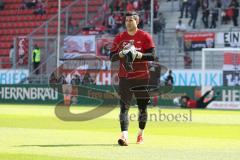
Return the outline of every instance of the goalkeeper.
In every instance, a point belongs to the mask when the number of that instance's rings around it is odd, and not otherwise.
[[[121,135],[118,140],[118,144],[122,146],[128,146],[128,127],[129,123],[128,118],[128,112],[132,98],[133,94],[134,94],[136,98],[139,111],[139,115],[138,119],[139,123],[139,131],[137,137],[137,143],[139,144],[143,142],[143,131],[146,125],[147,117],[147,106],[150,99],[147,91],[141,92],[141,94],[136,92],[134,93],[130,91],[131,88],[143,85],[148,85],[149,81],[148,61],[154,61],[156,57],[155,54],[155,46],[152,37],[146,32],[142,30],[138,29],[139,19],[139,15],[135,12],[128,12],[125,16],[125,21],[126,31],[120,33],[115,37],[113,45],[111,49],[110,57],[112,62],[120,60],[120,64],[118,73],[119,79],[119,85],[120,107],[120,115],[119,115],[121,131]]]
[[[215,100],[216,96],[214,96],[214,89],[212,89],[208,91],[202,96],[197,100],[191,99],[190,97],[186,96],[184,96],[178,97],[173,100],[174,104],[175,104],[181,107],[182,108],[201,108],[203,109],[207,107],[211,102]],[[212,94],[211,98],[206,101],[207,96],[209,95]]]

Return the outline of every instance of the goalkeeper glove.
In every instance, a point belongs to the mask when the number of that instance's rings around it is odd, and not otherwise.
[[[119,57],[122,58],[126,56],[130,50],[126,49],[123,49],[123,50],[119,52]]]
[[[141,59],[142,57],[142,53],[136,50],[135,46],[133,44],[129,49],[132,54],[133,60],[134,61],[136,59]]]

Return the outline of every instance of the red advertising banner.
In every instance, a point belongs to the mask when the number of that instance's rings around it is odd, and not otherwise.
[[[214,48],[215,44],[215,33],[211,32],[189,32],[184,34],[184,50],[187,51],[199,51],[203,48]]]

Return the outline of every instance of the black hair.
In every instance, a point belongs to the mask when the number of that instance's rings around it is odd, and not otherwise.
[[[124,15],[127,16],[135,16],[135,15],[139,16],[139,14],[135,11],[130,11],[132,12],[128,12]]]

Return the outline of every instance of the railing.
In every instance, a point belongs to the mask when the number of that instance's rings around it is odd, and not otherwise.
[[[31,33],[27,36],[27,37],[29,41],[28,54],[23,58],[28,58],[28,67],[30,72],[28,76],[32,77],[36,71],[32,70],[32,52],[34,44],[42,43],[41,44],[40,48],[42,52],[41,57],[45,57],[41,62],[40,66],[38,68],[43,71],[45,71],[41,68],[50,65],[52,68],[52,63],[46,63],[48,62],[52,62],[57,59],[56,58],[57,52],[56,46],[57,48],[56,39],[57,35],[57,31],[56,27],[54,28],[56,25],[58,18],[58,14],[56,14],[47,21],[37,28]],[[95,23],[102,20],[101,18],[94,18],[94,14],[92,14],[88,11],[89,7],[88,6],[90,2],[90,0],[76,0],[69,5],[65,8],[61,10],[61,23],[60,28],[61,32],[60,37],[60,42],[62,46],[64,38],[66,35],[73,34],[77,34],[82,28],[83,27],[89,24],[88,22]],[[69,25],[69,20],[74,16],[77,16],[77,18],[75,17],[75,22],[77,22],[72,30]],[[74,14],[74,6],[75,8],[77,5],[80,9],[84,9],[85,15],[81,13]],[[98,14],[102,13],[102,6],[101,8],[97,10]],[[62,57],[63,56],[62,47],[60,50],[60,57]],[[15,47],[17,46],[16,39],[15,41]],[[54,47],[53,51],[51,51],[51,47]],[[44,72],[40,72],[40,74],[44,74]],[[55,69],[57,66],[57,64],[55,64]],[[55,40],[50,40],[50,39],[54,39]],[[68,32],[71,31],[71,33]],[[76,12],[76,7],[75,9]],[[51,56],[48,55],[50,54]]]

